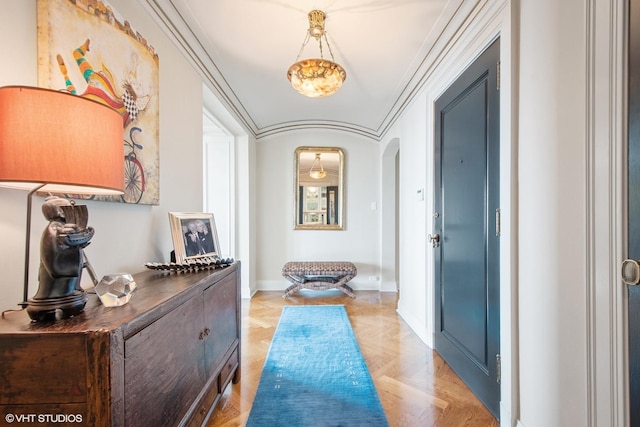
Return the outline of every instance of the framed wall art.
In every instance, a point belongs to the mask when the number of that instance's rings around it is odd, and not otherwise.
[[[39,86],[56,90],[66,91],[76,95],[86,97],[115,109],[122,116],[123,136],[123,161],[125,165],[125,193],[121,196],[72,196],[79,198],[87,198],[136,204],[159,205],[159,59],[154,49],[141,34],[137,31],[104,0],[37,0],[38,54],[38,78]]]
[[[170,212],[169,217],[176,260],[176,262],[181,263],[191,259],[220,256],[220,248],[213,213],[179,212]]]

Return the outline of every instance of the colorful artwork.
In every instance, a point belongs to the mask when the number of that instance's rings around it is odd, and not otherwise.
[[[153,205],[159,204],[159,74],[158,57],[147,41],[113,10],[107,2],[98,0],[37,0],[38,14],[38,72],[39,86],[65,91],[97,101],[112,107],[123,117],[123,160],[125,164],[125,193],[122,197],[98,196],[89,196],[94,199]]]

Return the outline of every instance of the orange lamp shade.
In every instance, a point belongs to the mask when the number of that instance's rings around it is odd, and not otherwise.
[[[0,87],[0,186],[28,189],[47,184],[40,190],[59,193],[88,194],[122,194],[124,186],[124,156],[122,118],[115,110],[89,99],[63,92],[40,88],[19,86]]]

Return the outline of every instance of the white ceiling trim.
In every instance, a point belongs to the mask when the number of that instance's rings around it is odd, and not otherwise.
[[[243,104],[218,67],[202,42],[204,35],[198,33],[200,29],[188,24],[187,19],[172,0],[139,0],[155,21],[191,64],[222,104],[247,132],[258,140],[283,133],[308,129],[329,129],[358,135],[379,142],[419,93],[428,77],[444,56],[451,46],[473,19],[491,0],[450,0],[424,42],[418,54],[407,68],[408,77],[388,112],[382,114],[379,122],[375,128],[371,128],[341,120],[294,120],[260,127]]]

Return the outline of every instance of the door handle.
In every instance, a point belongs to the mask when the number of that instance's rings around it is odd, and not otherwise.
[[[640,263],[635,260],[627,259],[622,262],[621,269],[621,274],[623,282],[628,285],[638,285],[640,282]]]
[[[428,234],[428,239],[431,241],[432,247],[436,248],[440,246],[440,238],[439,234],[435,233],[437,234]]]

